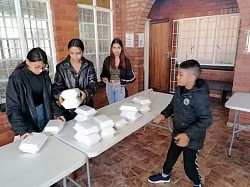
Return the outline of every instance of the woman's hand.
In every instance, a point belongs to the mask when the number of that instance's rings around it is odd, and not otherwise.
[[[66,122],[66,120],[64,116],[60,116],[56,117],[57,116],[53,117],[58,120],[60,120],[64,122]]]
[[[165,116],[161,114],[159,114],[154,120],[153,118],[153,123],[159,124],[161,121],[165,119]]]
[[[59,104],[58,102],[59,106],[61,106],[64,100],[62,96],[59,96],[59,100],[58,98]]]
[[[26,133],[24,134],[20,137],[21,141],[22,141],[26,138],[32,134],[30,133]]]
[[[85,100],[86,98],[86,93],[84,91],[80,91],[80,100],[82,104]]]
[[[108,80],[108,78],[104,77],[103,76],[102,80],[106,85],[109,81]]]

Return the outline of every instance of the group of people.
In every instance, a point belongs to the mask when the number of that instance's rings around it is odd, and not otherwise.
[[[81,104],[93,107],[93,97],[97,89],[97,78],[93,63],[84,57],[84,47],[83,42],[79,39],[72,39],[68,45],[68,50],[69,54],[66,59],[57,65],[53,85],[49,76],[48,68],[48,61],[46,53],[39,47],[31,49],[28,53],[26,60],[19,64],[9,78],[6,96],[6,103],[7,115],[15,135],[23,139],[30,135],[31,132],[40,132],[44,129],[49,119],[58,119],[66,122],[74,118],[76,114],[73,109],[66,109],[62,106],[63,100],[61,96],[62,91],[73,88],[80,88]],[[193,182],[195,187],[203,187],[197,164],[197,153],[203,147],[207,128],[212,124],[212,115],[209,97],[209,87],[205,80],[200,78],[201,70],[200,64],[195,60],[188,60],[181,63],[178,68],[178,85],[172,100],[162,112],[152,122],[159,123],[166,118],[173,115],[173,128],[172,139],[163,168],[163,172],[149,177],[148,181],[152,183],[161,183],[170,182],[170,173],[180,154],[183,152],[184,157],[184,168],[187,175]],[[125,56],[122,42],[119,38],[115,38],[111,44],[110,55],[104,61],[101,75],[101,79],[106,85],[106,92],[110,104],[125,98],[126,94],[125,84],[133,82],[135,77],[130,60]]]
[[[10,121],[12,129],[17,137],[20,137],[22,140],[31,134],[31,132],[41,132],[44,128],[50,119],[58,119],[65,122],[71,120],[76,116],[75,109],[65,109],[62,104],[64,100],[61,95],[63,91],[68,89],[77,88],[80,90],[80,97],[81,105],[94,106],[93,97],[97,89],[97,77],[93,63],[84,57],[84,43],[79,39],[72,39],[68,44],[68,56],[62,62],[57,64],[53,85],[50,78],[48,60],[46,53],[39,47],[31,49],[28,53],[26,60],[17,65],[17,66],[9,78],[6,93],[6,107],[8,120]],[[112,42],[109,56],[105,59],[101,76],[102,81],[106,84],[106,90],[108,98],[110,104],[125,98],[125,84],[135,80],[135,76],[130,61],[124,54],[124,50],[122,42],[119,38],[115,38]]]

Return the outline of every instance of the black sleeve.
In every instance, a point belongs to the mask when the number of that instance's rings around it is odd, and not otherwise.
[[[127,58],[125,59],[126,65],[126,69],[125,78],[123,79],[121,79],[121,84],[123,85],[127,83],[131,83],[135,81],[136,78],[131,64],[129,59]]]
[[[164,118],[167,118],[171,116],[172,116],[174,109],[174,105],[175,95],[174,95],[171,101],[168,105],[168,106],[160,113],[166,117]]]
[[[102,71],[100,76],[101,80],[104,76],[105,77],[109,79],[110,78],[109,63],[109,57],[106,57],[103,63],[103,66]]]
[[[60,95],[62,91],[64,91],[66,89],[65,78],[63,76],[62,72],[61,72],[59,67],[57,64],[56,69],[55,75],[54,82],[52,85],[52,89],[51,91],[52,101],[58,101]]]
[[[88,81],[88,85],[86,86],[86,90],[83,91],[85,92],[87,101],[86,101],[88,104],[93,97],[96,92],[97,88],[97,78],[93,63],[92,62],[89,68]]]
[[[21,85],[16,83],[15,79],[12,77],[10,77],[7,85],[6,96],[6,111],[8,119],[11,124],[11,127],[15,134],[16,135],[22,135],[28,132],[28,127],[24,122],[22,112],[21,100],[19,96],[20,96],[20,87]]]

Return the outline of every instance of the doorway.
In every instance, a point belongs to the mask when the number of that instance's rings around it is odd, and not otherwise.
[[[158,22],[152,21],[150,24],[150,30],[149,63],[149,87],[156,91],[167,93],[169,92],[170,76],[170,72],[171,52],[171,41],[172,25],[169,21],[167,22]]]

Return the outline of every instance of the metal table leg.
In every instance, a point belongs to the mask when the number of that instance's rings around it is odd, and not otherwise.
[[[90,158],[88,158],[86,163],[87,173],[88,183],[88,187],[91,187],[91,179],[90,174],[89,161]]]
[[[232,132],[232,136],[230,145],[229,150],[228,156],[231,157],[232,147],[234,139],[235,133],[237,126],[236,128],[237,124],[236,126],[237,122],[238,117],[239,119],[239,115],[240,111],[236,110],[235,112],[233,125]]]

